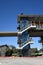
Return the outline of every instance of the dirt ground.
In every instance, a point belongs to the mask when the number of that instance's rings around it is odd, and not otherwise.
[[[0,57],[0,65],[43,65],[43,57]]]

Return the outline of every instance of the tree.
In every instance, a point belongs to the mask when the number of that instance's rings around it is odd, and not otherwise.
[[[12,56],[13,50],[9,49],[6,51],[6,56]]]
[[[36,53],[40,53],[39,52],[37,48],[32,48],[29,50],[30,56],[33,55],[31,56],[36,56],[38,54]]]

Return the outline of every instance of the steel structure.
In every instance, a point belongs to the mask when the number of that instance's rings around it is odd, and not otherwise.
[[[0,37],[9,37],[12,36],[10,37],[14,36],[17,37],[18,35],[18,33],[16,32],[0,32]]]
[[[23,56],[28,56],[29,54],[30,44],[34,42],[33,41],[32,38],[29,37],[40,37],[42,39],[38,42],[42,42],[42,49],[43,47],[43,15],[28,15],[20,14],[18,17],[18,28],[17,26],[18,32],[18,43],[20,48],[19,52],[22,53],[19,55]],[[21,55],[21,54],[22,54],[23,55]]]

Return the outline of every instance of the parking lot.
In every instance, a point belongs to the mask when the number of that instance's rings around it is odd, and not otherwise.
[[[43,65],[43,57],[0,57],[0,65]]]

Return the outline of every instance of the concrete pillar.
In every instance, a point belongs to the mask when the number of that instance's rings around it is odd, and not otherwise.
[[[42,50],[43,48],[43,38],[42,36],[40,42],[42,45]]]
[[[43,41],[42,43],[42,50],[43,48]]]

